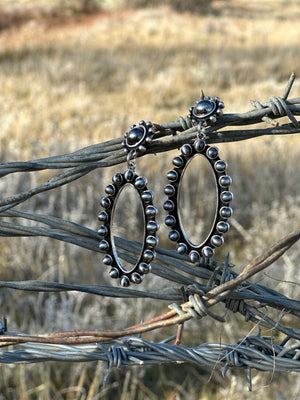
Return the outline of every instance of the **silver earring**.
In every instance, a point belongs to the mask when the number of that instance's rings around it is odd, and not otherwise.
[[[99,248],[106,253],[103,259],[103,263],[110,267],[110,277],[114,279],[119,279],[121,286],[127,287],[132,283],[136,284],[141,283],[144,275],[149,273],[151,269],[151,263],[155,257],[155,248],[158,243],[158,239],[156,235],[159,225],[156,219],[157,209],[153,204],[153,192],[147,188],[147,179],[137,174],[135,170],[135,158],[146,151],[147,144],[151,143],[153,136],[155,130],[151,122],[140,121],[138,125],[132,125],[131,129],[125,133],[123,144],[127,157],[128,169],[123,173],[119,172],[114,175],[111,183],[105,189],[106,196],[101,201],[101,206],[105,209],[99,213],[98,218],[102,225],[97,232],[104,238],[100,241]],[[121,261],[116,248],[114,237],[112,231],[112,221],[119,196],[125,186],[129,186],[137,191],[139,197],[143,208],[144,228],[144,234],[142,248],[138,259],[132,268],[127,269]]]
[[[213,256],[215,248],[223,245],[224,241],[223,235],[229,230],[230,226],[228,220],[232,214],[232,209],[229,204],[233,198],[233,193],[229,191],[229,187],[232,182],[231,177],[226,174],[227,163],[219,158],[219,152],[216,147],[207,145],[205,141],[205,129],[208,123],[212,124],[216,122],[218,116],[222,115],[222,110],[225,104],[217,97],[213,98],[202,95],[202,99],[196,102],[195,106],[190,108],[190,113],[188,116],[194,125],[198,124],[197,138],[193,144],[184,144],[181,148],[181,154],[172,160],[174,168],[167,173],[167,178],[169,182],[165,188],[165,193],[168,197],[164,204],[164,209],[169,213],[165,220],[165,224],[172,229],[169,234],[170,240],[177,242],[177,252],[180,254],[188,254],[191,261],[195,263],[199,261],[200,257],[205,257],[209,258]],[[192,243],[185,231],[184,231],[179,212],[180,205],[179,196],[185,171],[191,160],[200,155],[204,156],[212,169],[215,178],[217,198],[214,220],[208,236],[204,240],[198,244]]]

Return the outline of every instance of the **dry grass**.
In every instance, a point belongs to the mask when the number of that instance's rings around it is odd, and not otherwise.
[[[221,96],[226,104],[226,112],[241,112],[250,109],[250,99],[265,101],[271,96],[282,94],[291,71],[300,77],[299,19],[300,3],[279,1],[249,2],[241,1],[216,1],[214,13],[206,15],[178,14],[168,8],[137,10],[120,10],[73,19],[65,15],[63,19],[33,15],[25,22],[0,31],[0,155],[2,161],[24,160],[68,152],[84,146],[122,135],[131,123],[144,119],[162,123],[186,114],[189,106],[198,98],[201,87],[208,94]],[[248,233],[233,228],[219,257],[229,250],[234,261],[246,262],[283,235],[297,228],[300,219],[299,168],[299,137],[263,138],[252,141],[219,146],[228,163],[234,183],[235,203],[235,218]],[[104,365],[48,365],[2,366],[0,372],[0,399],[99,399],[199,399],[245,399],[250,398],[246,388],[244,376],[229,375],[224,380],[215,372],[213,383],[207,384],[209,375],[200,368],[165,366],[143,370],[115,371],[106,390],[102,385]],[[81,294],[41,295],[2,291],[1,296],[1,313],[8,316],[9,329],[30,332],[76,328],[84,326],[106,328],[139,321],[153,315],[153,304],[146,302],[100,300]],[[110,283],[99,266],[98,256],[44,239],[1,239],[0,263],[2,279],[14,280],[31,279],[57,280],[72,283]],[[38,212],[61,216],[97,229],[98,202],[105,185],[118,167],[98,172],[71,186],[32,200],[28,206]],[[235,316],[228,316],[229,322],[222,327],[207,319],[199,334],[198,324],[190,324],[183,340],[188,344],[221,340],[232,343],[252,328]],[[296,399],[299,388],[296,375],[290,374],[280,379],[269,374],[257,374],[254,380],[255,397]],[[170,157],[151,156],[137,164],[140,172],[148,176],[160,207],[163,201],[162,182],[154,177],[159,172],[169,170]],[[300,253],[299,244],[268,272],[272,277],[291,281],[295,279]],[[39,173],[24,177],[10,177],[0,184],[2,196],[35,185],[47,176]],[[263,282],[299,299],[299,287],[260,277]],[[291,97],[299,97],[300,81],[296,81]],[[163,332],[150,336],[154,341],[168,334]],[[47,2],[50,11],[62,2]],[[145,285],[158,284],[152,276]],[[6,12],[13,3],[5,1]],[[26,1],[27,7],[32,7],[33,1]]]

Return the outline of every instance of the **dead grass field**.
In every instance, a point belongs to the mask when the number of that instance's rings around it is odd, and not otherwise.
[[[225,112],[243,112],[251,109],[250,100],[266,101],[272,96],[281,95],[292,70],[299,78],[294,84],[291,97],[300,97],[300,1],[215,1],[213,12],[202,16],[186,12],[180,14],[166,7],[131,10],[126,9],[108,10],[98,14],[69,16],[67,8],[57,8],[60,1],[39,2],[31,1],[17,2],[4,1],[0,6],[5,15],[26,15],[17,24],[14,20],[0,32],[0,161],[21,161],[74,151],[82,147],[123,135],[131,124],[142,119],[163,123],[185,115],[203,90],[213,96],[220,96],[226,105]],[[254,374],[253,395],[247,392],[245,375],[231,373],[224,379],[214,372],[212,381],[208,383],[210,373],[190,366],[170,366],[114,372],[107,388],[102,387],[105,365],[50,364],[0,367],[0,399],[123,399],[240,399],[261,398],[296,399],[299,394],[299,377],[292,373],[281,377],[270,374]],[[299,172],[300,138],[295,136],[268,138],[219,146],[228,163],[235,196],[235,218],[248,234],[233,228],[219,257],[229,251],[238,268],[285,234],[299,228],[300,214]],[[156,311],[150,302],[100,300],[79,294],[41,295],[4,291],[0,293],[1,315],[7,315],[10,330],[29,332],[78,328],[84,326],[103,328],[123,326],[123,320],[137,322],[150,316]],[[18,239],[1,240],[0,251],[1,280],[43,279],[79,283],[110,283],[103,275],[97,256],[46,240]],[[119,168],[97,171],[71,186],[32,200],[28,206],[36,211],[64,217],[96,229],[100,195],[115,169]],[[194,345],[207,341],[235,342],[252,328],[235,316],[228,316],[229,322],[221,326],[208,320],[200,334],[197,324],[190,326],[185,344]],[[169,167],[173,153],[169,157],[149,156],[138,163],[139,170],[151,180],[160,206],[163,201],[163,183],[155,177]],[[299,244],[268,271],[271,276],[286,281],[295,281],[300,259]],[[49,173],[33,173],[29,178],[11,177],[0,183],[1,198],[46,179]],[[299,287],[260,276],[259,280],[299,300]],[[63,11],[63,17],[57,17],[57,10]]]

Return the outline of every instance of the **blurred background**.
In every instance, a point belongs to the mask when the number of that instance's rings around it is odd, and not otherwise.
[[[299,97],[300,89],[300,0],[293,0],[223,0],[149,1],[137,0],[0,0],[0,162],[22,161],[71,152],[86,146],[122,136],[132,124],[142,119],[161,124],[185,115],[199,97],[202,88],[206,95],[219,96],[225,103],[225,113],[239,113],[251,110],[250,100],[266,101],[272,96],[282,96],[291,72],[297,73],[290,98]],[[297,399],[300,391],[299,377],[294,373],[280,375],[253,372],[253,394],[248,393],[245,372],[230,370],[224,379],[218,371],[209,371],[189,365],[169,365],[113,371],[106,388],[102,385],[106,366],[101,363],[48,363],[33,365],[0,365],[0,399],[192,399],[245,399],[262,397],[272,399]],[[300,214],[300,139],[298,135],[281,137],[266,137],[218,146],[233,180],[232,190],[235,196],[233,226],[216,258],[222,261],[228,251],[237,271],[265,249],[286,234],[299,228]],[[1,314],[7,317],[9,330],[34,333],[83,328],[118,329],[145,320],[167,309],[167,304],[158,304],[145,300],[117,300],[97,298],[84,293],[36,294],[0,289]],[[1,280],[52,280],[69,283],[113,284],[101,264],[99,254],[44,238],[0,239],[0,262]],[[124,170],[126,165],[93,172],[72,184],[33,198],[17,209],[53,215],[76,222],[96,230],[100,199],[114,172]],[[207,319],[187,323],[182,344],[193,346],[206,342],[234,343],[256,328],[237,315],[228,313],[226,325]],[[299,275],[300,248],[299,243],[256,280],[299,300],[299,285],[294,283]],[[161,210],[164,199],[163,188],[167,181],[161,172],[170,170],[175,151],[167,155],[149,155],[137,161],[138,172],[146,176],[156,197],[156,203]],[[16,174],[0,179],[1,199],[34,186],[52,177],[51,171],[27,174]],[[147,339],[157,341],[174,334],[174,329],[144,335]],[[151,275],[140,288],[163,287],[163,283]],[[288,326],[294,323],[291,316],[285,316],[280,322]],[[170,246],[164,240],[166,233],[161,229],[160,247]],[[161,212],[161,227],[165,215]],[[264,335],[276,334],[265,330]]]

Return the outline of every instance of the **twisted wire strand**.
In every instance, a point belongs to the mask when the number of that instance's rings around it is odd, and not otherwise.
[[[123,366],[144,365],[153,365],[172,362],[186,362],[204,367],[222,369],[226,368],[225,372],[231,368],[245,369],[250,367],[260,371],[267,371],[280,372],[293,371],[300,372],[300,360],[296,357],[300,348],[300,343],[294,343],[291,347],[275,346],[264,337],[252,336],[247,338],[248,342],[241,338],[236,344],[214,343],[204,343],[196,347],[190,348],[183,345],[174,345],[162,342],[154,343],[138,337],[127,337],[104,343],[84,345],[78,346],[28,343],[20,344],[19,348],[8,352],[0,349],[0,359],[2,363],[29,363],[49,361],[63,361],[84,362],[97,360],[106,362],[109,369]]]

